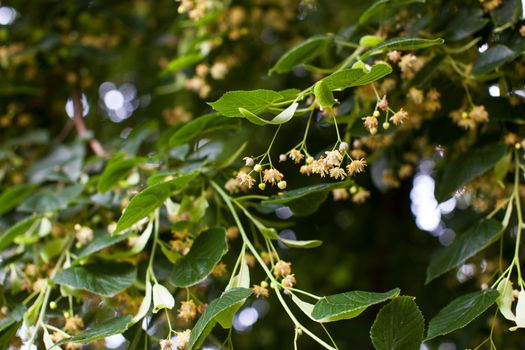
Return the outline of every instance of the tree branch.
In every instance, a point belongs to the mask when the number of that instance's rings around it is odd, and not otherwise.
[[[72,92],[73,116],[73,120],[78,134],[81,138],[87,133],[87,129],[84,122],[83,117],[83,109],[81,93],[80,89],[77,85],[73,87]],[[88,141],[91,148],[96,155],[102,157],[106,156],[106,152],[105,150],[98,140],[93,137],[91,137]]]

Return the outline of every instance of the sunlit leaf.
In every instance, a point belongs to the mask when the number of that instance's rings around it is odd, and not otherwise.
[[[275,102],[283,98],[283,96],[277,92],[270,90],[258,89],[260,90],[242,91],[233,91],[225,93],[223,96],[216,101],[208,104],[214,109],[221,114],[227,117],[244,117],[239,109],[241,108],[255,115],[257,115],[265,111]]]
[[[382,64],[374,64],[368,72],[364,71],[363,69],[357,68],[343,70],[332,74],[322,80],[330,90],[343,90],[351,87],[355,87],[369,84],[386,76],[392,72],[392,69],[389,65],[380,63]]]
[[[25,233],[31,229],[36,229],[36,224],[37,226],[39,220],[43,219],[43,215],[39,215],[26,218],[4,232],[0,237],[0,250],[4,249],[15,240],[15,238]]]
[[[384,302],[399,295],[400,290],[396,288],[384,293],[380,293],[361,291],[353,291],[324,297],[317,302],[312,312],[312,317],[320,322],[330,322],[345,319],[350,319],[358,316],[370,306]]]
[[[321,54],[329,42],[330,37],[323,35],[319,35],[310,38],[302,42],[285,53],[270,70],[270,74],[274,72],[280,73],[284,73],[292,70],[299,65],[309,62]]]
[[[130,227],[137,222],[147,216],[162,205],[167,198],[175,191],[180,190],[187,186],[189,182],[195,178],[198,174],[198,172],[193,172],[193,173],[182,175],[172,180],[152,185],[133,197],[125,211],[118,221],[116,231],[112,234],[116,234]]]

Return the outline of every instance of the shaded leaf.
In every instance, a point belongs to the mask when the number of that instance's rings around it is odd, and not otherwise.
[[[503,230],[502,224],[494,219],[487,221],[483,221],[469,229],[468,231],[456,238],[450,246],[442,248],[432,256],[426,272],[426,284],[450,270],[462,264],[469,258],[475,255],[495,241],[501,234]]]
[[[64,339],[56,343],[57,346],[67,343],[88,343],[93,341],[111,336],[117,334],[121,334],[127,329],[132,317],[128,315],[129,316],[124,316],[110,319],[106,321],[80,333],[72,337]]]
[[[322,80],[330,90],[343,90],[347,88],[366,85],[384,77],[392,72],[392,68],[386,64],[374,64],[371,68],[369,72],[365,72],[363,69],[357,68],[343,70],[332,74]]]
[[[106,166],[103,172],[98,180],[97,187],[97,191],[102,193],[110,190],[114,186],[123,178],[128,174],[130,170],[138,164],[143,161],[143,158],[138,158],[124,159],[121,157],[116,157],[111,160]]]
[[[10,228],[0,236],[0,250],[4,249],[15,240],[16,237],[25,233],[31,229],[35,229],[37,225],[37,222],[43,218],[43,215],[39,215],[26,218]]]
[[[189,350],[194,349],[197,343],[208,334],[216,323],[215,318],[219,314],[233,305],[247,298],[252,294],[252,290],[247,288],[234,288],[224,292],[221,296],[210,303],[192,330],[188,347]]]
[[[484,173],[491,168],[505,155],[507,147],[503,144],[492,144],[478,148],[447,163],[441,174],[436,181],[435,194],[436,199],[441,202],[447,199],[458,189],[476,177]]]
[[[115,295],[119,292],[129,287],[135,280],[137,271],[133,265],[121,263],[113,263],[109,264],[99,264],[71,267],[57,273],[53,279],[55,283],[69,286],[74,288],[86,290],[99,295],[111,297]]]
[[[231,120],[222,116],[217,113],[212,113],[194,119],[185,124],[171,135],[169,139],[169,147],[176,147],[192,141],[209,133],[218,130],[231,129],[236,126],[232,124]]]
[[[125,211],[118,221],[117,226],[113,234],[116,234],[130,227],[137,222],[147,216],[162,205],[167,198],[176,190],[180,190],[187,186],[189,182],[197,176],[199,172],[194,172],[188,174],[182,175],[172,180],[152,185],[133,197]]]
[[[425,327],[423,315],[415,302],[413,297],[405,296],[395,298],[387,305],[380,310],[371,329],[370,336],[375,349],[378,350],[419,350],[423,339]]]
[[[24,314],[27,310],[26,306],[22,304],[18,305],[2,319],[0,321],[0,332],[4,331],[7,328],[11,325],[18,322],[22,320]]]
[[[319,35],[310,38],[302,42],[285,53],[269,71],[270,75],[274,72],[280,73],[284,73],[292,70],[299,65],[309,62],[321,54],[327,45],[330,39],[328,36],[323,35]]]
[[[504,64],[511,61],[515,59],[519,54],[502,44],[497,44],[486,51],[480,54],[478,58],[474,63],[472,70],[472,74],[476,75],[480,75],[489,73],[495,70]]]
[[[312,317],[320,322],[329,322],[357,317],[370,306],[377,304],[398,296],[400,291],[397,287],[387,292],[380,293],[361,291],[353,291],[324,297],[317,302],[312,312]]]
[[[293,248],[314,248],[319,246],[323,244],[324,243],[320,240],[294,240],[281,238],[278,239],[288,247]]]
[[[84,186],[85,185],[79,184],[58,189],[54,186],[48,186],[29,196],[18,208],[18,211],[43,213],[66,209],[71,202],[82,193]]]
[[[395,50],[404,51],[410,51],[429,47],[437,45],[442,45],[444,42],[444,40],[440,38],[433,39],[411,38],[393,38],[385,41],[375,46],[365,53],[362,57],[363,60],[371,56],[382,52]]]
[[[483,18],[483,11],[479,8],[468,7],[460,9],[458,13],[449,22],[447,26],[447,33],[445,37],[446,41],[458,41],[464,39],[477,32],[490,22],[488,18]]]
[[[38,186],[38,184],[21,184],[6,188],[0,196],[0,216],[8,212],[14,208],[36,189]]]
[[[175,266],[170,278],[171,283],[177,287],[188,287],[197,284],[206,278],[227,251],[226,236],[226,232],[224,228],[212,228],[200,234],[194,241],[190,251],[187,255],[181,258]]]
[[[396,6],[405,5],[416,2],[421,3],[425,3],[425,0],[378,0],[370,6],[367,9],[359,18],[359,24],[364,24],[380,14],[387,8],[395,8]]]
[[[303,187],[301,188],[288,191],[281,195],[277,195],[273,196],[268,199],[261,202],[261,205],[281,204],[290,207],[294,215],[303,216],[309,215],[316,211],[317,209],[326,198],[329,192],[330,191],[337,188],[345,188],[350,187],[353,182],[350,180],[347,181],[330,183],[326,183]]]
[[[506,0],[501,3],[501,5],[490,11],[491,18],[495,26],[503,26],[516,23],[522,15],[522,1],[518,0]]]
[[[427,336],[425,340],[429,340],[441,335],[447,334],[464,327],[478,317],[491,306],[495,303],[499,295],[498,291],[491,289],[475,292],[467,294],[456,299],[441,310],[429,323]]]
[[[100,231],[95,231],[93,240],[89,244],[85,246],[79,251],[76,254],[78,259],[84,258],[103,249],[118,243],[126,239],[130,236],[129,234],[111,235],[105,230],[98,230]]]

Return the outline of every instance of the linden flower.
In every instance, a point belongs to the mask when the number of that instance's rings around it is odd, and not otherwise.
[[[337,150],[333,150],[335,151],[327,151],[325,152],[326,156],[326,161],[331,165],[335,166],[339,166],[342,160],[343,160],[343,155]]]
[[[188,329],[181,332],[175,332],[176,337],[177,341],[177,349],[185,349],[189,342],[191,335],[191,331],[192,330]]]
[[[488,120],[488,113],[483,105],[478,105],[480,106],[474,106],[470,112],[469,113],[469,117],[473,119],[476,122],[487,122]]]
[[[272,168],[273,169],[266,169],[264,170],[263,181],[271,184],[274,185],[283,179],[283,174],[276,169]]]
[[[300,173],[303,174],[310,176],[313,172],[312,166],[310,165],[304,165],[300,167]]]
[[[370,192],[366,190],[362,189],[360,189],[353,195],[352,200],[355,203],[362,203],[366,201],[370,196]]]
[[[349,198],[349,194],[347,190],[343,188],[338,188],[340,189],[336,189],[332,190],[333,200],[336,201],[341,201],[345,200]]]
[[[374,116],[368,116],[364,118],[364,123],[363,121],[364,127],[368,130],[370,130],[377,129],[378,125],[378,121],[376,117]]]
[[[298,150],[294,149],[290,151],[290,158],[296,163],[300,163],[300,162],[304,157],[304,155]]]
[[[367,164],[364,158],[360,159],[351,160],[353,161],[348,165],[347,166],[347,171],[349,176],[353,176],[354,174],[363,172],[364,171]]]
[[[402,72],[405,72],[411,69],[414,65],[417,59],[415,55],[411,54],[406,54],[401,57],[401,59],[398,64]]]
[[[274,265],[273,270],[273,272],[275,276],[276,277],[283,276],[283,277],[291,274],[291,264],[290,262],[286,262],[282,260],[280,260]]]
[[[416,88],[412,87],[409,91],[407,96],[410,99],[416,104],[420,104],[423,102],[424,98],[423,92],[420,90]]]
[[[84,325],[83,320],[76,314],[72,316],[67,318],[66,319],[64,327],[65,330],[72,333],[75,333],[84,327]]]
[[[245,165],[249,167],[255,166],[254,165],[254,159],[250,157],[244,157],[243,160],[245,161]]]
[[[237,177],[236,177],[240,185],[245,185],[249,188],[252,188],[255,183],[255,179],[253,178],[248,174],[242,171],[240,171],[237,175]]]
[[[319,160],[314,161],[311,165],[312,173],[318,174],[322,177],[324,177],[328,173],[331,166],[322,156]]]
[[[346,176],[346,173],[344,169],[339,167],[335,167],[335,168],[330,169],[330,177],[337,179],[343,180]]]
[[[387,98],[386,100],[386,95],[377,103],[377,107],[382,110],[385,111],[388,109],[389,104]]]
[[[294,274],[288,274],[281,282],[281,283],[284,287],[289,288],[293,287],[296,283],[296,280]]]
[[[164,339],[160,340],[160,346],[161,350],[171,350],[173,344],[171,340],[172,339]]]
[[[252,287],[253,292],[257,298],[268,298],[269,296],[269,292],[267,288],[260,285],[253,285],[253,289]]]
[[[394,125],[398,126],[398,125],[402,124],[408,120],[408,112],[404,110],[402,108],[397,112],[394,115],[388,119],[394,123]]]
[[[196,305],[195,304],[192,299],[187,301],[182,301],[181,304],[180,308],[178,310],[178,318],[182,319],[187,322],[192,320],[196,317],[197,313]]]
[[[387,56],[390,61],[394,62],[394,63],[398,61],[401,57],[400,53],[398,51],[394,50],[387,53]]]

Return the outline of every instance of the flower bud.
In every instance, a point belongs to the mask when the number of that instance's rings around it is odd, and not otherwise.
[[[287,185],[287,182],[283,180],[281,181],[279,181],[277,185],[279,189],[283,190],[286,189]]]
[[[379,117],[380,116],[380,112],[376,110],[373,112],[373,116],[375,117]]]
[[[266,184],[264,183],[260,183],[259,182],[258,187],[261,191],[264,191],[266,187]]]
[[[385,130],[389,129],[390,125],[388,122],[384,122],[382,125],[382,126]]]
[[[282,153],[279,157],[279,162],[285,162],[287,159],[287,155],[283,154]]]
[[[258,172],[262,171],[262,166],[260,164],[256,164],[253,169],[254,169],[254,171]]]
[[[344,152],[348,150],[349,148],[349,146],[347,142],[341,142],[341,144],[339,146],[339,150],[340,152]]]

